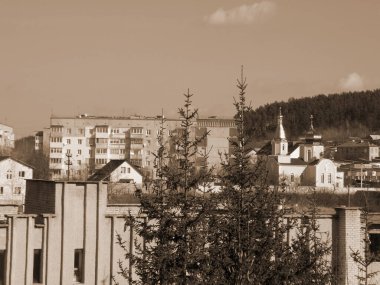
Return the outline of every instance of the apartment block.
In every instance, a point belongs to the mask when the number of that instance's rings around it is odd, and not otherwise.
[[[51,117],[50,128],[45,129],[42,137],[35,138],[39,142],[43,141],[43,146],[39,145],[49,157],[49,166],[52,179],[65,179],[69,176],[73,178],[84,179],[97,170],[101,168],[111,160],[127,159],[130,163],[137,167],[146,175],[153,176],[154,156],[158,147],[157,137],[162,126],[164,130],[164,141],[169,144],[172,137],[173,132],[182,128],[180,119],[162,119],[161,116],[151,117],[134,116],[126,117],[109,117],[89,116],[85,114],[75,117]],[[209,134],[206,140],[202,143],[201,150],[208,154],[208,165],[214,165],[220,163],[219,153],[229,153],[229,137],[234,134],[235,125],[233,119],[222,119],[213,117],[204,119],[197,119],[191,131],[195,137],[208,132]]]

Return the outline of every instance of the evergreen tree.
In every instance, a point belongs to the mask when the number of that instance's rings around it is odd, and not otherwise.
[[[136,242],[137,254],[133,255],[127,252],[126,256],[130,261],[130,266],[134,267],[140,280],[132,282],[139,284],[203,284],[203,267],[207,264],[206,236],[206,224],[208,213],[211,208],[211,199],[204,193],[200,193],[199,189],[208,189],[207,185],[210,181],[211,171],[206,165],[196,166],[196,157],[207,155],[200,153],[198,146],[206,137],[207,133],[199,137],[195,136],[193,123],[197,116],[197,110],[193,110],[191,106],[191,95],[189,91],[185,95],[185,106],[179,109],[179,114],[182,120],[181,127],[171,137],[171,152],[163,140],[163,124],[158,138],[159,146],[155,161],[156,177],[153,182],[153,194],[140,194],[142,216],[137,218],[129,217],[127,225],[133,228],[145,243]],[[131,281],[131,270],[125,268],[121,263],[119,272]],[[123,246],[123,242],[119,237],[119,244]]]
[[[235,101],[236,114],[235,118],[237,130],[237,137],[229,139],[233,149],[232,157],[224,160],[220,180],[222,184],[222,191],[220,195],[219,213],[210,217],[209,240],[209,250],[210,258],[213,262],[209,274],[208,283],[217,284],[329,284],[324,282],[329,279],[330,273],[325,266],[319,271],[315,269],[322,264],[324,256],[329,252],[329,247],[319,240],[316,234],[317,228],[315,215],[309,216],[309,223],[298,223],[306,218],[303,214],[294,216],[284,203],[284,187],[269,187],[266,180],[265,160],[253,165],[248,155],[250,150],[247,146],[247,138],[245,130],[245,115],[249,110],[245,103],[246,81],[243,74],[237,84],[239,91],[239,100]],[[297,233],[295,238],[289,241],[289,231]]]

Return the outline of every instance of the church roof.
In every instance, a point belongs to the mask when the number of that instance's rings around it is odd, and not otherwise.
[[[277,139],[286,140],[286,136],[285,131],[283,125],[283,121],[282,123],[283,117],[281,111],[281,106],[280,108],[278,118],[276,131],[275,134],[274,139]]]

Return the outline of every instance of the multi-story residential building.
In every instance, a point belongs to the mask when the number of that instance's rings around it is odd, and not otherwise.
[[[34,146],[35,151],[42,151],[43,149],[43,131],[40,131],[35,134],[35,148]]]
[[[158,147],[157,136],[162,126],[164,130],[164,141],[169,142],[172,132],[181,128],[181,121],[177,119],[164,119],[160,116],[154,117],[141,117],[137,116],[125,117],[104,117],[81,115],[77,117],[51,117],[50,129],[45,129],[43,135],[44,144],[48,143],[48,147],[43,146],[44,151],[48,153],[50,170],[52,179],[62,179],[69,176],[85,178],[96,170],[101,168],[111,160],[127,159],[132,164],[138,167],[147,175],[153,175],[154,155]],[[221,119],[213,117],[205,119],[197,119],[192,130],[195,136],[209,131],[209,135],[202,146],[208,154],[208,164],[213,165],[220,162],[219,152],[224,153],[229,153],[229,137],[234,134],[235,124],[233,119]]]
[[[14,134],[13,128],[3,124],[0,124],[0,148],[14,148],[15,135]]]

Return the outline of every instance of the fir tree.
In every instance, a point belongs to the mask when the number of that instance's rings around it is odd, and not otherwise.
[[[205,153],[201,153],[198,146],[208,134],[198,137],[194,135],[194,122],[197,117],[197,110],[192,110],[191,103],[192,94],[188,91],[185,95],[185,106],[179,109],[179,114],[182,120],[181,127],[172,134],[170,151],[164,143],[163,133],[164,129],[162,124],[161,131],[158,138],[159,146],[155,161],[156,177],[153,182],[153,194],[141,194],[141,217],[137,218],[129,217],[127,226],[131,226],[144,241],[144,243],[136,242],[137,254],[133,255],[127,252],[126,256],[140,279],[134,282],[140,284],[203,284],[203,267],[207,265],[206,234],[207,229],[206,224],[208,213],[211,208],[209,196],[199,192],[199,189],[209,189],[204,187],[210,182],[211,170],[205,165],[198,166],[195,159],[201,155],[205,161]],[[126,271],[122,264],[119,272],[128,272],[125,277],[131,280],[130,271]],[[119,240],[121,246],[123,241]]]
[[[209,247],[210,259],[213,263],[209,273],[208,284],[303,284],[307,280],[307,284],[322,284],[330,275],[329,271],[324,271],[326,267],[318,271],[314,270],[318,265],[323,263],[324,255],[329,252],[329,248],[318,239],[316,233],[318,229],[315,215],[309,216],[309,223],[298,224],[298,221],[304,219],[302,215],[294,215],[291,210],[286,208],[283,187],[271,187],[267,185],[265,161],[260,161],[256,164],[252,164],[249,155],[249,151],[245,129],[245,115],[249,110],[245,100],[245,94],[247,85],[243,73],[237,84],[239,91],[239,99],[235,103],[236,112],[235,119],[237,130],[237,136],[229,140],[234,149],[232,155],[224,160],[220,177],[222,185],[222,191],[220,195],[219,213],[210,217],[209,240]],[[288,240],[290,231],[298,232],[296,238],[291,241]],[[324,280],[320,282],[316,280]]]

